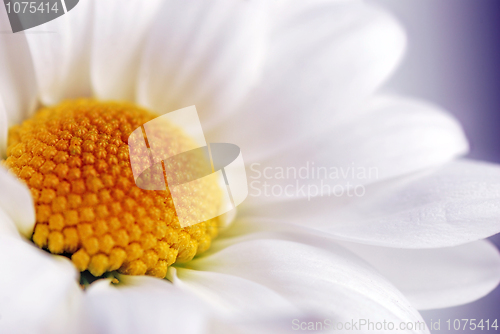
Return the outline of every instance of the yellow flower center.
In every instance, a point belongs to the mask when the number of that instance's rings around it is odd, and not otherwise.
[[[185,262],[209,248],[212,240],[218,233],[218,222],[217,218],[181,229],[169,191],[151,191],[141,189],[135,185],[130,163],[127,141],[131,132],[148,121],[159,116],[131,104],[80,99],[65,102],[53,107],[43,108],[21,125],[12,127],[9,132],[6,166],[30,188],[34,200],[36,212],[36,223],[32,239],[35,244],[53,253],[70,255],[73,263],[81,271],[89,270],[95,277],[109,271],[117,270],[123,274],[165,277],[168,267],[175,262]],[[172,125],[170,130],[155,134],[168,146],[176,147],[189,146],[192,140]],[[220,201],[220,190],[217,184],[209,184],[204,190],[194,194],[200,203]]]

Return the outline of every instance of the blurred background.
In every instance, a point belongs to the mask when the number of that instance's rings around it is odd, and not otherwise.
[[[406,29],[409,43],[406,56],[395,76],[386,84],[386,90],[425,99],[443,107],[457,117],[463,126],[471,144],[471,151],[468,158],[500,163],[500,0],[368,0],[386,8],[396,16]],[[440,310],[426,311],[422,313],[427,322],[441,319],[441,330],[431,333],[470,333],[470,330],[450,331],[444,330],[446,319],[491,319],[500,319],[500,287],[494,292],[478,301],[463,306]],[[490,239],[500,248],[500,234]],[[489,331],[477,329],[474,333]],[[500,332],[493,329],[490,333]]]

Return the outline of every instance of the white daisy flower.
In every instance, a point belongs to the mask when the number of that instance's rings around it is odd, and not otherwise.
[[[378,95],[378,89],[397,66],[405,50],[405,36],[400,26],[386,13],[361,1],[325,0],[275,2],[211,0],[83,1],[62,17],[22,34],[0,34],[0,150],[6,167],[0,168],[0,333],[121,333],[282,332],[313,326],[366,321],[397,326],[396,332],[429,333],[417,309],[441,308],[469,302],[489,293],[500,281],[500,257],[496,248],[483,239],[500,231],[500,169],[494,165],[453,159],[468,152],[467,142],[459,124],[439,108],[407,98]],[[196,104],[209,142],[223,141],[240,145],[247,165],[252,192],[235,217],[226,217],[181,229],[167,201],[156,201],[162,194],[142,191],[130,182],[130,165],[126,152],[127,134],[153,115],[144,109],[160,114]],[[318,166],[341,172],[342,177],[299,177],[296,190],[282,171],[324,171]],[[7,15],[0,9],[0,31],[9,31]],[[354,171],[376,169],[375,178],[357,175]],[[357,332],[373,332],[366,324]],[[361,189],[364,193],[348,194],[351,189]],[[329,189],[321,195],[310,190]]]

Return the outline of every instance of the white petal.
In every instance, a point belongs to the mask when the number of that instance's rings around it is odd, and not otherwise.
[[[66,14],[31,30],[26,36],[33,60],[41,101],[46,105],[54,104],[63,99],[89,96],[91,92],[89,70],[90,46],[92,31],[92,1],[80,1],[75,7]]]
[[[34,71],[32,62],[26,39],[26,34],[21,33],[13,34],[9,22],[6,11],[2,9],[0,13],[0,94],[3,100],[4,105],[9,126],[20,122],[34,111],[36,104],[36,80],[34,80]],[[1,118],[0,122],[4,122]]]
[[[217,141],[221,140],[237,144],[241,147],[247,161],[252,160],[263,155],[268,147],[273,148],[273,153],[280,148],[298,143],[305,138],[322,132],[343,119],[351,117],[350,110],[370,96],[392,72],[401,58],[405,45],[405,37],[400,26],[387,13],[358,1],[335,1],[313,6],[305,6],[298,11],[285,5],[283,19],[270,43],[269,59],[261,81],[241,111],[236,113],[210,134]]]
[[[290,191],[265,195],[263,186],[285,188],[289,185],[310,185],[322,190],[320,194],[327,195],[331,192],[338,192],[335,187],[345,187],[371,183],[399,176],[444,163],[459,155],[466,153],[468,149],[467,141],[459,124],[455,119],[438,108],[415,100],[396,97],[379,96],[372,99],[363,108],[363,114],[347,123],[336,125],[327,132],[278,152],[250,166],[248,174],[253,189],[260,189],[261,195],[255,190],[250,192],[250,198],[260,197],[265,200],[304,196],[308,195]],[[285,178],[278,175],[279,171],[284,171]],[[261,174],[266,170],[266,175]]]
[[[235,208],[219,216],[219,231],[222,231],[230,227],[234,221],[237,215],[238,210],[239,209]]]
[[[91,70],[92,82],[95,95],[101,99],[126,100],[133,101],[135,96],[135,87],[140,55],[144,47],[144,39],[149,30],[154,16],[158,11],[161,0],[139,1],[132,0],[124,1],[112,0],[110,1],[95,1],[95,8],[94,32],[93,36]]]
[[[0,191],[0,209],[4,211],[12,220],[16,225],[19,232],[29,238],[31,237],[35,223],[35,211],[32,197],[28,188],[2,166],[0,166],[0,183],[2,187]]]
[[[161,333],[202,333],[207,323],[206,311],[202,306],[202,302],[174,287],[170,282],[150,277],[122,277],[125,283],[115,286],[111,284],[109,280],[100,280],[92,284],[85,294],[85,314],[89,328],[83,329],[82,333],[86,332],[111,334],[144,333],[152,334]]]
[[[234,108],[248,92],[259,76],[267,41],[266,30],[269,1],[241,1],[207,0],[185,1],[167,0],[160,10],[146,45],[139,74],[138,102],[159,112],[164,113],[192,105],[196,106],[203,124],[205,128],[220,115],[228,112]]]
[[[382,246],[406,248],[428,248],[452,246],[466,243],[485,238],[500,232],[500,167],[490,164],[462,160],[451,162],[436,170],[432,170],[406,177],[374,184],[348,192],[344,191],[343,196],[330,195],[317,198],[271,203],[239,208],[239,214],[254,221],[267,222],[275,221],[303,225],[321,230],[343,240]]]
[[[494,289],[500,281],[500,254],[494,245],[484,240],[460,246],[436,249],[418,250],[398,249],[364,245],[352,243],[342,243],[342,245],[367,261],[392,282],[409,300],[417,309],[428,309],[449,307],[464,304],[478,299],[486,295]]]
[[[8,129],[9,125],[8,121],[8,117],[4,102],[2,97],[0,94],[0,160],[4,159],[6,156],[7,145]]]
[[[266,287],[241,277],[214,272],[192,270],[183,268],[170,268],[168,278],[178,287],[197,295],[222,316],[235,318],[239,320],[245,319],[266,318],[275,318],[281,316],[302,314],[291,303],[272,290]]]
[[[322,314],[338,321],[350,321],[354,319],[369,318],[373,321],[385,320],[397,323],[404,321],[423,321],[419,315],[398,291],[382,277],[362,261],[351,253],[331,242],[331,239],[305,234],[299,235],[284,234],[265,239],[240,240],[206,256],[194,260],[188,265],[195,270],[210,271],[240,277],[264,286],[276,292],[293,303],[302,310],[314,314]],[[414,332],[427,333],[426,329]]]
[[[10,217],[1,209],[0,210],[0,235],[7,235],[15,238],[19,238],[20,239],[21,237],[18,230],[16,226]]]
[[[52,256],[47,254],[24,241],[6,236],[0,236],[0,263],[2,270],[0,277],[0,313],[1,317],[0,326],[0,333],[70,333],[78,320],[78,313],[80,305],[81,291],[76,281],[77,273],[73,265],[65,258]]]

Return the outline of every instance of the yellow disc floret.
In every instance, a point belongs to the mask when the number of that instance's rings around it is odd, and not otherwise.
[[[80,99],[41,109],[30,119],[9,130],[6,166],[30,188],[34,200],[36,212],[36,223],[32,239],[35,244],[53,253],[70,255],[73,263],[81,271],[89,270],[96,277],[108,271],[116,270],[125,274],[165,277],[168,267],[175,262],[185,262],[209,248],[211,241],[217,234],[218,220],[214,219],[185,228],[181,227],[168,189],[161,191],[143,190],[136,186],[131,168],[127,143],[130,132],[158,116],[131,104]],[[190,139],[177,129],[156,134],[167,144],[178,147],[189,146]],[[211,184],[196,195],[198,202],[218,203],[220,199],[220,190],[216,184]]]

